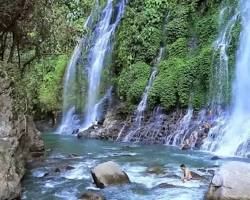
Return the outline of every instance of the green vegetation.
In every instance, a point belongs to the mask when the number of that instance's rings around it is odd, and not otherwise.
[[[103,73],[103,81],[106,86],[111,82],[117,87],[117,93],[121,100],[126,102],[130,109],[138,103],[150,76],[151,68],[161,46],[165,47],[165,55],[158,67],[158,74],[149,95],[149,103],[152,108],[160,104],[170,111],[176,108],[182,108],[192,104],[196,110],[207,104],[209,96],[209,84],[213,70],[212,61],[213,52],[212,45],[218,33],[218,16],[223,0],[130,0],[127,6],[125,15],[118,29],[115,39],[114,52],[111,66],[107,66]],[[44,113],[57,110],[61,110],[62,106],[63,79],[68,60],[78,37],[88,32],[81,29],[95,2],[91,0],[75,0],[71,1],[63,0],[50,1],[40,0],[38,1],[28,1],[26,9],[17,3],[19,1],[6,1],[0,8],[4,12],[0,14],[0,55],[1,63],[8,63],[8,72],[16,87],[16,97],[19,102],[19,109],[27,112]],[[241,23],[237,23],[232,34],[232,40],[229,50],[229,59],[230,71],[233,71],[235,52]],[[77,109],[81,110],[84,103],[83,94],[87,86],[83,84],[81,92],[73,91],[69,96],[69,101],[79,101]],[[81,76],[73,80],[77,85],[86,81]],[[236,0],[224,0],[232,4],[236,4]],[[5,16],[10,16],[5,21],[1,20]],[[105,4],[105,0],[101,0],[101,5]],[[104,92],[105,86],[100,89]],[[226,92],[230,93],[230,88]]]
[[[209,84],[213,70],[212,61],[213,52],[212,45],[218,33],[218,17],[222,1],[218,0],[209,1],[187,0],[178,1],[152,0],[142,1],[138,0],[129,2],[126,14],[117,34],[115,53],[114,73],[119,76],[117,84],[120,97],[126,101],[128,105],[133,105],[139,103],[138,92],[142,93],[142,84],[137,84],[137,81],[134,82],[129,79],[128,73],[133,74],[134,63],[143,62],[151,66],[161,46],[165,46],[166,55],[160,64],[157,77],[150,92],[149,101],[151,108],[159,104],[170,110],[174,109],[177,107],[186,107],[191,103],[197,110],[208,103]],[[140,76],[140,82],[144,83],[144,80],[148,78],[148,73],[144,73],[144,77]],[[230,52],[234,54],[236,46],[232,45]],[[232,43],[236,45],[237,38],[233,34],[233,39]],[[122,86],[126,82],[126,87]]]
[[[77,40],[83,33],[82,27],[87,17],[90,13],[94,2],[90,0],[75,0],[71,1],[63,0],[48,1],[44,0],[32,1],[25,0],[21,3],[17,0],[12,1],[6,0],[0,7],[1,12],[0,15],[0,60],[10,66],[6,69],[13,82],[15,89],[17,110],[27,113],[44,113],[57,110],[61,110],[62,106],[62,99],[63,77],[68,61]],[[1,64],[1,69],[6,68]]]
[[[43,80],[38,82],[42,83],[41,84],[40,87],[38,84],[38,99],[42,106],[40,106],[46,110],[52,110],[52,111],[56,109],[58,110],[62,109],[60,103],[58,106],[58,102],[60,102],[61,96],[61,91],[62,84],[63,86],[62,80],[64,73],[65,66],[67,65],[68,57],[64,55],[60,56],[58,56],[57,58],[49,60],[48,57],[45,61],[49,63],[43,63],[42,61],[37,64],[36,69],[40,70],[44,68],[45,70],[51,67],[52,71],[47,72],[44,76],[42,76]],[[29,79],[30,81],[30,76]]]
[[[138,62],[126,68],[124,68],[119,78],[118,83],[119,93],[121,97],[121,99],[126,100],[135,104],[139,101],[142,94],[147,84],[150,74],[150,66],[145,63],[141,62]],[[133,87],[130,86],[132,85]]]

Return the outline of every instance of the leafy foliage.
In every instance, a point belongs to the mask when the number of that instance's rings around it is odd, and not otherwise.
[[[130,1],[126,15],[119,30],[115,51],[115,73],[119,75],[118,87],[120,96],[125,98],[128,104],[134,104],[138,101],[139,91],[142,95],[143,89],[135,90],[127,88],[122,85],[127,82],[120,80],[126,80],[129,73],[133,74],[131,66],[135,63],[144,62],[151,65],[159,50],[160,46],[165,46],[166,56],[160,64],[157,77],[150,92],[149,101],[152,107],[160,104],[168,109],[173,109],[177,107],[185,107],[192,103],[195,108],[199,108],[206,104],[208,94],[212,63],[212,43],[217,34],[217,19],[221,0],[205,1],[195,0],[167,1],[161,0],[157,1],[155,0],[139,1]],[[145,80],[149,77],[145,72],[145,77],[140,80]],[[127,98],[129,97],[138,97],[136,98]]]
[[[150,66],[145,63],[141,62],[138,62],[127,68],[124,68],[119,77],[118,80],[119,93],[122,99],[137,104],[140,99],[141,95],[143,92],[145,87],[146,87],[150,74]]]
[[[18,77],[14,77],[15,83],[15,87],[18,92],[18,96],[20,103],[20,107],[27,103],[28,108],[27,106],[26,110],[47,111],[59,110],[61,107],[61,96],[62,84],[64,73],[65,67],[68,61],[68,55],[60,55],[58,56],[52,56],[35,63],[34,66],[30,67],[29,69],[22,78]]]

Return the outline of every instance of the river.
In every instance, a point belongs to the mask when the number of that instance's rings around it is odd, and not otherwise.
[[[222,160],[212,160],[213,155],[197,151],[182,151],[174,147],[159,145],[147,145],[149,146],[120,143],[116,143],[97,140],[80,140],[72,136],[51,134],[42,134],[46,145],[46,156],[44,161],[35,165],[27,171],[26,175],[23,181],[23,192],[22,199],[31,200],[35,199],[38,200],[64,200],[74,200],[79,198],[86,190],[99,190],[93,185],[90,170],[98,164],[107,161],[112,160],[120,164],[127,173],[131,180],[131,184],[107,188],[100,191],[109,200],[146,200],[144,199],[153,200],[173,199],[180,200],[198,200],[203,199],[211,177],[209,173],[199,169],[211,168],[221,164]],[[184,163],[194,171],[201,173],[204,177],[203,181],[195,180],[183,184],[180,179],[181,173],[179,165]],[[155,174],[147,172],[147,169],[151,167],[156,167],[165,173]],[[163,182],[172,185],[171,188],[164,186]],[[67,165],[74,168],[70,170],[66,170]],[[55,172],[57,168],[61,171]]]

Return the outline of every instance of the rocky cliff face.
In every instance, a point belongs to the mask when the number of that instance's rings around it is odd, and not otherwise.
[[[0,70],[0,178],[0,200],[13,199],[20,197],[21,187],[20,183],[23,176],[25,172],[25,163],[29,160],[36,156],[42,156],[44,149],[44,144],[35,128],[31,118],[26,116],[22,114],[18,114],[14,112],[14,106],[15,102],[12,97],[13,89],[6,73]]]

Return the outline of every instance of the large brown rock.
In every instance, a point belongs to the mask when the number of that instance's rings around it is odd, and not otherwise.
[[[91,172],[94,182],[98,188],[103,188],[112,185],[125,184],[130,182],[128,175],[123,171],[122,171],[120,167],[117,163],[110,161],[108,162],[107,162],[100,164],[94,168]]]
[[[237,162],[229,162],[221,167],[215,174],[213,178],[209,187],[209,189],[206,196],[206,200],[250,200],[250,165],[249,163]]]

